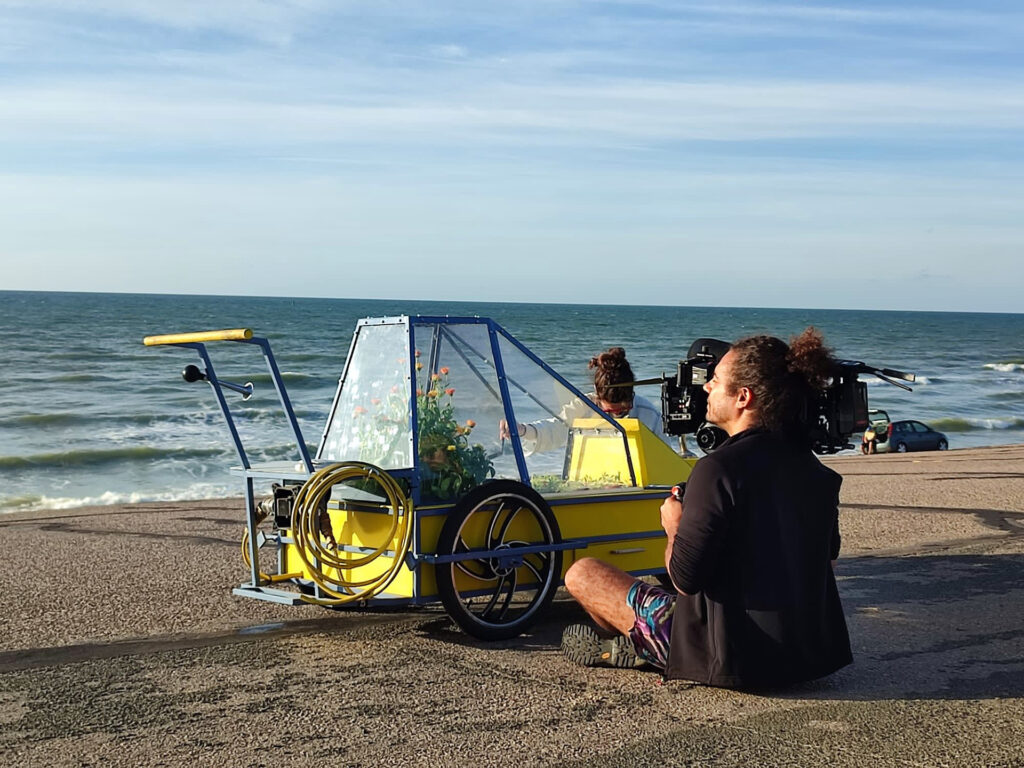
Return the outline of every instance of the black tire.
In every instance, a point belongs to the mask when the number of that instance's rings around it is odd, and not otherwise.
[[[503,562],[497,558],[467,559],[435,566],[439,597],[449,615],[466,633],[483,640],[504,640],[521,634],[553,599],[561,575],[562,551],[541,551]],[[475,551],[512,550],[522,546],[558,544],[561,540],[557,523],[548,505],[538,493],[524,484],[510,480],[494,480],[478,486],[457,502],[444,524],[438,540],[437,555],[448,555]]]
[[[901,453],[907,453],[907,447],[904,442],[898,442],[895,446],[896,452]]]
[[[948,442],[944,439],[940,439],[938,442],[937,449],[940,451],[944,451],[948,449]]]

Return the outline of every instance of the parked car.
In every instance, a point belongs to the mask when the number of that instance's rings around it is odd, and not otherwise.
[[[873,431],[875,434],[875,445],[874,452],[887,452],[889,447],[888,442],[890,419],[886,411],[879,409],[870,409],[868,413],[869,426],[866,432]]]
[[[878,441],[876,448],[877,452],[900,452],[931,450],[948,450],[948,440],[946,435],[931,428],[919,421],[913,420],[900,420],[889,423],[886,432],[879,432]]]

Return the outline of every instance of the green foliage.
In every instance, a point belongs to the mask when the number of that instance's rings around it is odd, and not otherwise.
[[[538,493],[545,494],[560,493],[593,489],[603,489],[620,488],[626,485],[618,474],[611,474],[605,473],[596,477],[587,476],[581,480],[568,480],[554,474],[532,475],[531,480],[531,485]]]
[[[454,419],[453,398],[455,391],[448,383],[448,368],[442,368],[440,373],[431,375],[429,391],[417,390],[418,446],[422,495],[440,500],[456,499],[495,473],[493,463],[487,456],[482,445],[476,444],[470,445],[469,436],[476,423],[470,420],[461,425]]]

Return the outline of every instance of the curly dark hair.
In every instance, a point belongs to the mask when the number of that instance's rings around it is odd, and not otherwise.
[[[780,339],[765,335],[747,337],[735,343],[730,349],[734,353],[731,380],[733,390],[746,387],[753,393],[762,425],[772,430],[786,433],[794,438],[807,439],[813,424],[811,418],[813,402],[830,381],[835,371],[836,362],[819,331],[812,326],[792,338],[788,345]]]
[[[634,378],[632,370],[626,358],[625,350],[621,347],[613,347],[590,359],[588,367],[594,370],[594,380],[596,396],[600,399],[610,403],[619,404],[633,403],[634,395],[633,386],[610,386],[628,382],[633,382]]]

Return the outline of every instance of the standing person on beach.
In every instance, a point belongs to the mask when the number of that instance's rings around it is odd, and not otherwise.
[[[731,436],[719,449],[698,461],[686,485],[682,502],[671,495],[661,506],[662,523],[667,535],[666,566],[676,590],[670,591],[651,585],[591,557],[575,562],[566,574],[565,585],[599,626],[575,625],[566,628],[561,645],[566,657],[582,665],[632,667],[648,663],[664,670],[665,676],[725,687],[747,688],[785,685],[827,675],[852,662],[849,639],[831,564],[839,553],[838,501],[841,476],[821,464],[810,448],[808,416],[812,399],[828,382],[835,364],[819,333],[810,327],[788,344],[771,336],[755,336],[738,341],[720,361],[705,389],[708,393],[707,418]]]
[[[594,391],[587,395],[588,399],[604,412],[614,418],[632,418],[637,419],[675,450],[670,438],[664,432],[661,411],[647,399],[635,393],[631,384],[635,379],[623,347],[613,347],[591,358],[587,368],[593,370]],[[568,427],[574,419],[595,417],[592,408],[577,397],[562,408],[557,418],[517,424],[517,429],[528,455],[563,447]],[[506,422],[501,421],[499,428],[500,437],[507,440],[510,436]]]

